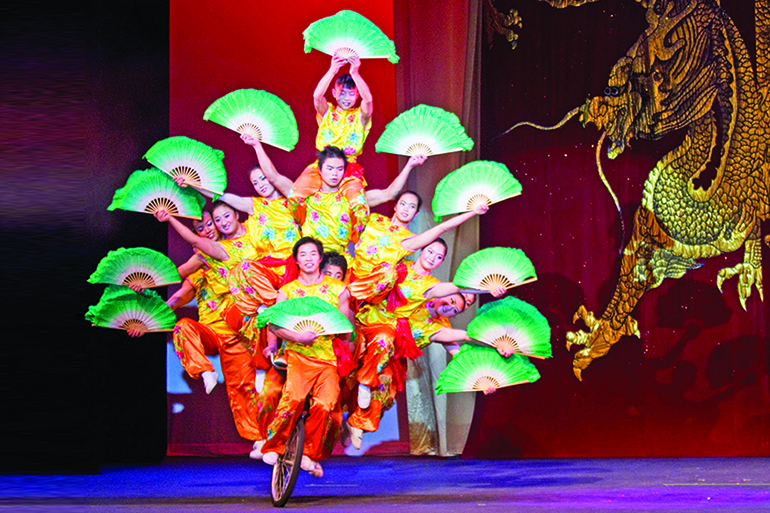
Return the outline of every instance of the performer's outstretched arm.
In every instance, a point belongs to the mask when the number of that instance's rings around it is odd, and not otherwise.
[[[159,210],[154,215],[160,222],[168,222],[180,235],[184,240],[192,245],[196,249],[215,259],[222,261],[227,260],[229,256],[219,243],[204,237],[200,237],[195,234],[187,227],[165,210]]]
[[[313,95],[314,106],[317,113],[322,116],[325,114],[328,108],[328,104],[325,96],[333,78],[339,70],[347,61],[343,58],[332,56],[330,67],[320,80],[315,89]]]
[[[481,204],[475,207],[473,211],[460,214],[420,234],[415,235],[405,239],[400,243],[404,248],[410,250],[415,251],[424,247],[430,244],[438,238],[444,233],[459,226],[466,221],[476,216],[485,214],[489,208],[487,204]]]
[[[374,207],[378,205],[392,200],[396,198],[398,194],[404,187],[410,173],[415,167],[423,164],[427,158],[426,156],[412,156],[396,178],[386,189],[371,189],[365,191],[365,198],[370,207]]]
[[[252,146],[255,152],[261,169],[268,181],[284,196],[288,197],[291,191],[293,183],[290,179],[278,172],[271,160],[266,153],[260,141],[248,134],[242,134],[241,138],[245,144]]]

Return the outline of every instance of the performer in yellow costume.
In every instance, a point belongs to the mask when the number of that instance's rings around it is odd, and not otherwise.
[[[288,367],[283,393],[272,422],[268,429],[266,442],[262,448],[264,462],[273,465],[277,460],[278,454],[284,451],[285,443],[308,394],[311,398],[309,415],[306,421],[305,455],[302,460],[301,467],[317,476],[323,475],[321,467],[317,462],[329,456],[341,426],[342,416],[337,404],[339,393],[339,380],[332,336],[319,336],[313,332],[298,333],[281,327],[271,326],[276,335],[285,341],[285,351]],[[336,306],[345,317],[351,317],[348,307],[349,295],[343,283],[320,273],[322,249],[320,242],[309,237],[303,237],[295,246],[294,253],[299,269],[299,278],[280,289],[278,301],[299,297],[316,296]]]
[[[386,301],[375,305],[365,304],[356,315],[357,329],[365,344],[358,347],[360,367],[357,374],[358,385],[358,406],[348,420],[353,446],[360,447],[362,431],[376,431],[383,412],[392,406],[396,393],[403,389],[406,373],[405,358],[414,359],[421,355],[420,348],[432,341],[446,342],[429,337],[443,328],[451,328],[447,322],[440,319],[452,317],[465,310],[475,299],[474,295],[480,291],[464,292],[451,283],[441,282],[429,274],[441,264],[446,254],[446,243],[440,238],[425,247],[415,263],[405,262],[406,272],[400,285],[404,301],[394,309],[389,309]],[[410,319],[416,319],[425,335],[414,338]],[[501,297],[506,292],[504,288],[492,292],[494,297]],[[425,312],[432,312],[436,314],[431,316]]]
[[[376,304],[388,299],[391,309],[405,301],[396,286],[399,278],[404,279],[406,271],[403,265],[399,265],[404,257],[428,245],[445,233],[477,215],[482,215],[488,211],[488,206],[484,204],[471,211],[459,215],[417,235],[410,232],[407,227],[419,210],[422,200],[418,194],[412,191],[405,191],[397,199],[393,216],[388,218],[379,214],[372,214],[369,221],[356,246],[355,256],[352,265],[349,288],[351,295],[355,300]],[[421,157],[411,157],[410,164],[415,159],[415,166],[425,160]]]
[[[344,153],[350,165],[346,169],[340,189],[352,202],[367,184],[363,175],[363,168],[356,161],[357,156],[361,154],[364,142],[371,128],[371,119],[373,111],[373,101],[369,87],[360,75],[360,60],[355,56],[345,59],[333,55],[329,69],[319,82],[313,94],[313,100],[319,126],[316,139],[316,149],[320,151],[329,146],[339,147]],[[320,175],[320,162],[315,162],[306,168],[295,182],[292,197],[305,198],[319,190],[322,183]],[[337,105],[328,102],[325,95],[333,79],[343,65],[350,63],[350,73],[338,77],[332,90],[332,94]],[[361,100],[360,106],[355,107],[360,94]]]
[[[207,395],[216,387],[218,377],[211,362],[207,357],[219,354],[231,411],[240,436],[255,442],[264,438],[256,422],[257,405],[254,384],[256,370],[252,364],[252,356],[247,349],[247,342],[241,335],[229,327],[221,315],[233,302],[228,292],[218,293],[210,285],[210,279],[219,283],[217,271],[204,264],[186,279],[179,290],[166,302],[173,311],[188,303],[195,297],[198,308],[198,321],[182,317],[174,328],[172,337],[175,351],[185,370],[192,379],[203,379]],[[194,221],[194,229],[208,240],[217,241],[220,235],[213,224],[208,224],[212,217],[205,211],[202,221]],[[139,332],[128,332],[133,336],[139,336]]]

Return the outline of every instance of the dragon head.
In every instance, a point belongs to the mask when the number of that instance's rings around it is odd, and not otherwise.
[[[709,1],[687,0],[648,0],[646,17],[649,27],[612,69],[604,96],[589,98],[580,109],[580,119],[584,126],[590,122],[605,132],[609,140],[608,157],[613,159],[623,152],[633,137],[654,140],[688,125],[708,113],[717,93],[721,55],[716,52],[713,37],[714,10]],[[696,9],[703,9],[695,15]]]

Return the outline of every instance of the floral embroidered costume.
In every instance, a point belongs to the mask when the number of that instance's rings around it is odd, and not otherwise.
[[[333,347],[333,335],[323,335],[316,338],[310,346],[290,341],[285,341],[285,352],[288,368],[282,396],[274,414],[274,419],[267,429],[267,440],[262,449],[263,454],[270,452],[283,453],[286,441],[303,406],[307,395],[311,395],[309,415],[306,421],[305,455],[315,461],[323,460],[331,454],[342,424],[342,414],[338,406],[339,390],[339,376],[337,370],[337,360]],[[319,283],[306,285],[296,280],[279,289],[288,299],[300,297],[316,296],[338,307],[339,296],[345,288],[344,283],[325,275]],[[270,393],[263,389],[264,394]]]
[[[238,318],[230,324],[239,329],[250,340],[258,340],[261,336],[255,324],[255,316],[260,305],[272,306],[275,302],[280,287],[296,278],[296,266],[292,257],[292,247],[300,237],[300,229],[293,217],[293,206],[286,198],[268,199],[261,197],[253,197],[253,213],[244,224],[250,243],[254,249],[254,257],[241,260],[231,268],[228,276],[230,292],[240,313],[247,317],[241,326],[237,325]],[[257,344],[257,352],[261,353],[264,344]]]
[[[199,321],[186,318],[179,319],[173,331],[173,340],[175,351],[187,373],[194,379],[198,379],[203,371],[214,371],[214,367],[206,356],[219,354],[230,406],[239,435],[252,441],[264,438],[256,422],[257,409],[254,382],[256,371],[252,364],[252,356],[246,348],[247,342],[222,319],[221,312],[233,303],[228,293],[218,294],[210,285],[212,277],[216,283],[218,278],[214,269],[200,269],[187,278],[195,290],[199,314]]]
[[[311,236],[322,242],[325,252],[334,251],[345,255],[349,262],[353,256],[346,251],[349,243],[358,241],[359,236],[364,230],[369,217],[369,206],[362,191],[352,201],[340,191],[326,193],[317,191],[300,202],[293,198],[297,206],[295,216],[301,227],[303,236]]]
[[[392,223],[390,218],[374,213],[370,218],[356,245],[356,251],[355,258],[352,263],[350,283],[348,287],[352,297],[359,301],[377,304],[385,300],[387,296],[393,289],[397,282],[398,276],[397,266],[405,256],[414,252],[403,247],[401,242],[414,234],[407,229]]]
[[[406,276],[400,287],[406,302],[390,312],[385,301],[375,305],[366,305],[356,314],[357,328],[364,342],[357,357],[360,365],[357,375],[358,382],[372,389],[371,405],[365,409],[357,408],[348,419],[348,425],[370,432],[376,430],[383,412],[391,406],[396,393],[404,387],[406,370],[405,357],[413,359],[421,355],[419,348],[430,343],[429,338],[437,329],[424,337],[422,331],[428,332],[423,324],[434,324],[425,320],[425,304],[429,301],[424,295],[429,289],[441,281],[430,275],[422,275],[415,272],[411,262],[405,262]],[[414,315],[418,319],[422,346],[418,346],[409,321]]]
[[[340,189],[351,201],[362,191],[366,184],[363,174],[363,167],[356,163],[356,157],[362,153],[363,145],[370,130],[372,123],[370,118],[365,127],[361,122],[361,107],[344,110],[327,102],[327,109],[324,115],[316,113],[319,126],[316,139],[316,150],[322,150],[327,146],[334,146],[342,149],[348,159],[348,165]],[[291,193],[292,197],[304,198],[309,196],[320,189],[321,179],[317,161],[307,167],[296,180]]]

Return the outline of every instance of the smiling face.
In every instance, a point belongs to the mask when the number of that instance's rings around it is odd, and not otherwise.
[[[276,190],[272,183],[268,181],[261,169],[257,167],[251,170],[250,175],[250,180],[257,194],[262,197],[269,198],[275,194]]]
[[[436,299],[433,304],[434,309],[437,315],[447,318],[451,318],[460,313],[466,308],[466,301],[462,294],[458,294],[460,293]]]
[[[309,242],[300,246],[297,250],[296,262],[300,270],[301,271],[308,274],[313,274],[318,271],[322,256],[317,247],[314,243]]]
[[[338,187],[345,173],[345,160],[337,157],[330,157],[325,159],[321,165],[320,172],[321,178],[325,185],[331,189]]]
[[[239,222],[238,217],[234,209],[226,205],[219,205],[213,209],[213,220],[219,232],[229,237],[237,231],[239,227]]]
[[[419,258],[419,262],[424,269],[431,271],[439,267],[444,260],[446,249],[440,242],[434,242],[422,249]]]
[[[193,225],[195,232],[198,236],[207,238],[215,241],[219,239],[219,234],[210,213],[203,211],[201,220],[193,220]]]
[[[340,107],[345,110],[353,108],[358,100],[359,94],[357,88],[346,88],[339,84],[332,89],[332,95]]]
[[[413,220],[418,211],[419,200],[413,193],[404,193],[397,201],[395,208],[395,216],[398,221],[407,224]]]

